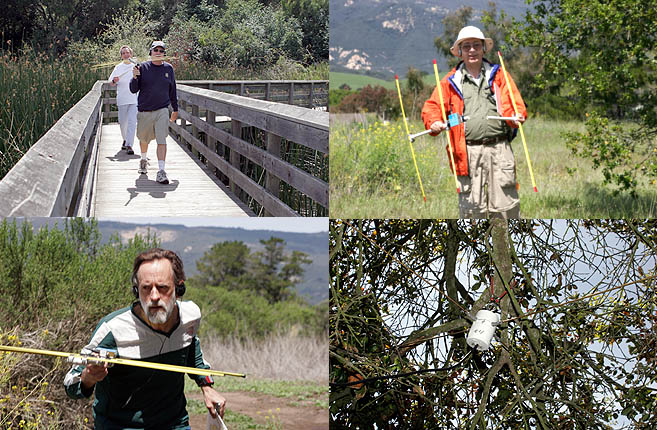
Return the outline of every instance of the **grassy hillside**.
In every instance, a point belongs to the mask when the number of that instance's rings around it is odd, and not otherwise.
[[[386,126],[376,123],[363,126],[359,124],[338,125],[332,128],[330,137],[331,191],[331,218],[347,217],[360,218],[457,218],[459,214],[457,196],[445,149],[445,137],[424,136],[415,141],[414,149],[427,200],[423,201],[408,143],[403,131],[403,124],[399,121]],[[599,170],[594,170],[590,162],[574,157],[565,146],[561,133],[567,131],[584,131],[582,123],[545,120],[534,118],[526,123],[525,133],[539,193],[533,192],[520,136],[513,141],[519,183],[521,218],[594,218],[657,217],[657,188],[646,185],[637,188],[637,199],[625,194],[614,194],[613,190],[602,186],[603,176]],[[412,134],[425,129],[419,121],[412,121],[409,125]]]
[[[345,83],[350,86],[352,90],[360,89],[368,85],[375,86],[377,85],[382,86],[388,89],[396,90],[396,85],[394,80],[394,76],[390,76],[390,80],[385,80],[370,76],[356,73],[330,72],[330,89],[337,89]],[[432,74],[424,76],[424,82],[428,85],[435,85],[435,75]],[[400,78],[400,86],[406,86],[406,79],[403,78],[405,71],[403,73],[399,72]]]

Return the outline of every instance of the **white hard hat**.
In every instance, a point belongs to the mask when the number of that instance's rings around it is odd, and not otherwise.
[[[456,41],[450,49],[450,52],[455,56],[460,57],[459,52],[459,45],[462,41],[466,39],[473,38],[479,39],[485,42],[485,51],[488,52],[493,48],[493,40],[490,38],[485,38],[483,32],[478,28],[474,26],[466,26],[460,30]]]

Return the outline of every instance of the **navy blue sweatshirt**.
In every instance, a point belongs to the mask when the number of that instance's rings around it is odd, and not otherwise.
[[[133,94],[139,92],[138,99],[138,111],[152,111],[167,107],[170,103],[174,111],[178,111],[175,77],[173,68],[170,63],[164,62],[159,66],[153,64],[152,61],[142,62],[140,68],[140,75],[130,81],[130,90]]]

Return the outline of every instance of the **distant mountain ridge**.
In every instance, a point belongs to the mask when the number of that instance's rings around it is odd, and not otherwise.
[[[367,73],[378,77],[391,78],[396,74],[404,77],[409,66],[433,74],[433,59],[437,58],[439,67],[444,70],[446,66],[445,58],[439,58],[433,40],[444,32],[442,21],[447,14],[463,6],[470,6],[474,8],[473,18],[474,26],[479,23],[483,11],[489,8],[488,1],[465,0],[460,2],[442,0],[330,0],[330,47],[329,58],[331,71],[350,71],[354,73]],[[518,17],[528,10],[524,0],[503,0],[496,2],[498,12],[501,8],[509,15]]]
[[[305,267],[304,279],[297,286],[297,293],[307,299],[309,303],[316,304],[328,298],[328,232],[312,233],[296,233],[267,230],[250,230],[238,228],[208,227],[188,227],[183,225],[155,224],[148,225],[98,220],[98,226],[102,236],[101,243],[107,243],[113,235],[118,235],[124,244],[138,233],[143,236],[149,231],[157,236],[162,247],[173,250],[180,255],[183,261],[186,275],[190,277],[197,273],[196,261],[216,243],[226,241],[242,241],[252,250],[258,250],[263,248],[259,241],[268,239],[273,236],[284,239],[286,251],[298,250],[307,253],[313,262]],[[51,227],[56,223],[59,229],[64,229],[64,218],[33,218],[28,219],[36,230],[47,224]]]

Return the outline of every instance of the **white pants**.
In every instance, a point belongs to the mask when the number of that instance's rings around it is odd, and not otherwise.
[[[137,105],[135,104],[118,105],[119,122],[122,138],[126,141],[126,145],[130,147],[133,146],[137,122]]]

